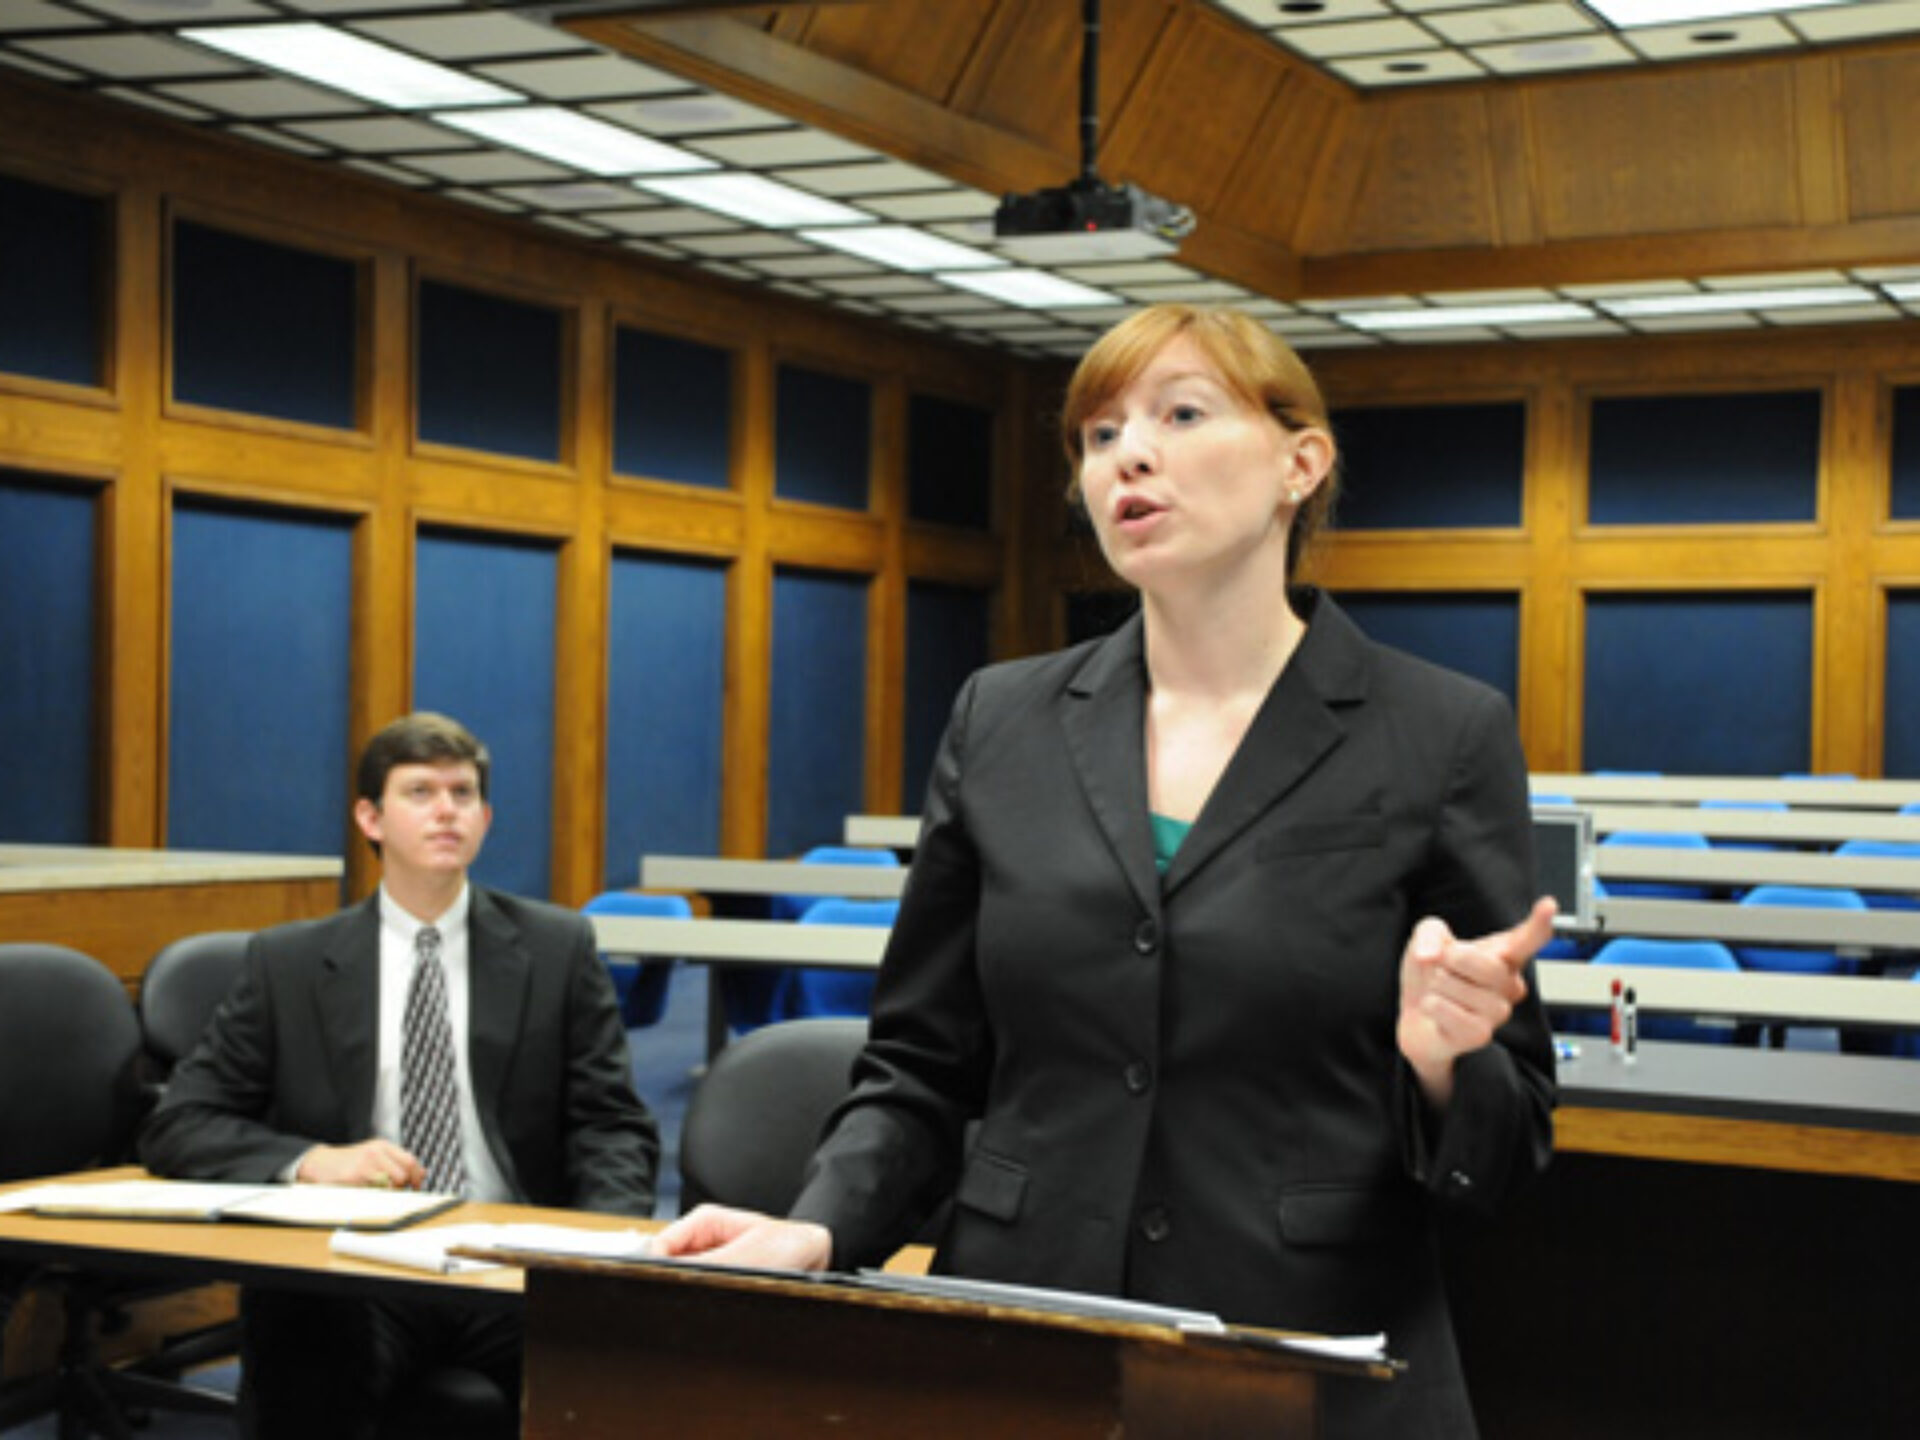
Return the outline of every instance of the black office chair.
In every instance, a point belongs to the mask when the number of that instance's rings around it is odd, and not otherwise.
[[[713,1058],[688,1104],[680,1140],[681,1212],[707,1200],[782,1215],[797,1196],[804,1168],[818,1141],[828,1112],[849,1090],[852,1063],[866,1041],[867,1021],[853,1018],[821,1018],[776,1022],[733,1040]]]
[[[170,942],[154,955],[143,974],[138,1004],[142,1035],[156,1082],[161,1084],[195,1045],[237,979],[252,932],[228,930],[193,934]]]
[[[0,1108],[0,1182],[125,1163],[143,1107],[141,1026],[120,981],[104,964],[78,951],[50,943],[0,943],[0,1091],[12,1099]],[[131,1415],[152,1407],[212,1414],[231,1413],[232,1398],[134,1368],[108,1365],[98,1347],[98,1330],[112,1328],[127,1300],[155,1293],[151,1283],[57,1267],[17,1267],[7,1276],[0,1320],[30,1285],[58,1291],[65,1322],[57,1369],[0,1393],[0,1430],[49,1413],[59,1415],[62,1436],[95,1433],[121,1440],[134,1436]]]

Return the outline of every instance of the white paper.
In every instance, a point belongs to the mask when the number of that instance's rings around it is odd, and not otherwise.
[[[1309,1336],[1287,1337],[1281,1343],[1290,1349],[1331,1358],[1361,1361],[1375,1361],[1384,1362],[1387,1358],[1387,1337],[1383,1332],[1370,1335],[1340,1336]]]
[[[236,1219],[269,1220],[288,1224],[318,1226],[387,1226],[422,1212],[445,1206],[453,1197],[410,1191],[350,1186],[295,1184],[255,1190],[220,1208],[223,1216]]]
[[[328,1245],[332,1252],[347,1257],[431,1273],[448,1274],[499,1268],[495,1262],[448,1254],[450,1247],[469,1244],[482,1233],[499,1227],[477,1223],[392,1232],[369,1232],[341,1229],[333,1232]]]
[[[1171,1326],[1200,1333],[1220,1333],[1226,1328],[1218,1316],[1209,1313],[1090,1293],[968,1279],[954,1276],[904,1275],[864,1268],[859,1273],[860,1281],[873,1287],[929,1296],[1082,1316]]]

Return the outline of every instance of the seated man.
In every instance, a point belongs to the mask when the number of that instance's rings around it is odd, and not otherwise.
[[[625,1031],[589,925],[579,914],[469,884],[468,873],[490,825],[488,751],[460,724],[422,712],[395,721],[371,739],[359,763],[354,820],[383,862],[377,894],[331,917],[263,930],[252,940],[240,978],[195,1051],[180,1066],[139,1138],[142,1161],[157,1174],[234,1182],[291,1181],[416,1188],[472,1198],[650,1216],[660,1141],[654,1120],[633,1091]],[[485,1374],[502,1392],[506,1434],[516,1433],[522,1344],[518,1316],[471,1312],[456,1303],[340,1301],[260,1290],[243,1295],[242,1411],[251,1434],[267,1437],[375,1435],[387,1404],[427,1369],[454,1365]]]

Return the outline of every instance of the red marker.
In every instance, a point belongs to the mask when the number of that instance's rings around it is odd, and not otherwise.
[[[1611,982],[1610,1033],[1610,1048],[1613,1056],[1620,1059],[1626,1052],[1626,1042],[1623,991],[1622,981],[1617,977]]]

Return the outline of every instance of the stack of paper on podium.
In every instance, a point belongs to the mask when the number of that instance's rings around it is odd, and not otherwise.
[[[650,1237],[634,1229],[612,1231],[538,1223],[476,1223],[443,1225],[398,1233],[372,1234],[342,1229],[332,1236],[329,1247],[334,1253],[356,1259],[443,1274],[496,1268],[498,1264],[472,1252],[531,1254],[625,1261],[646,1257],[651,1251]]]

